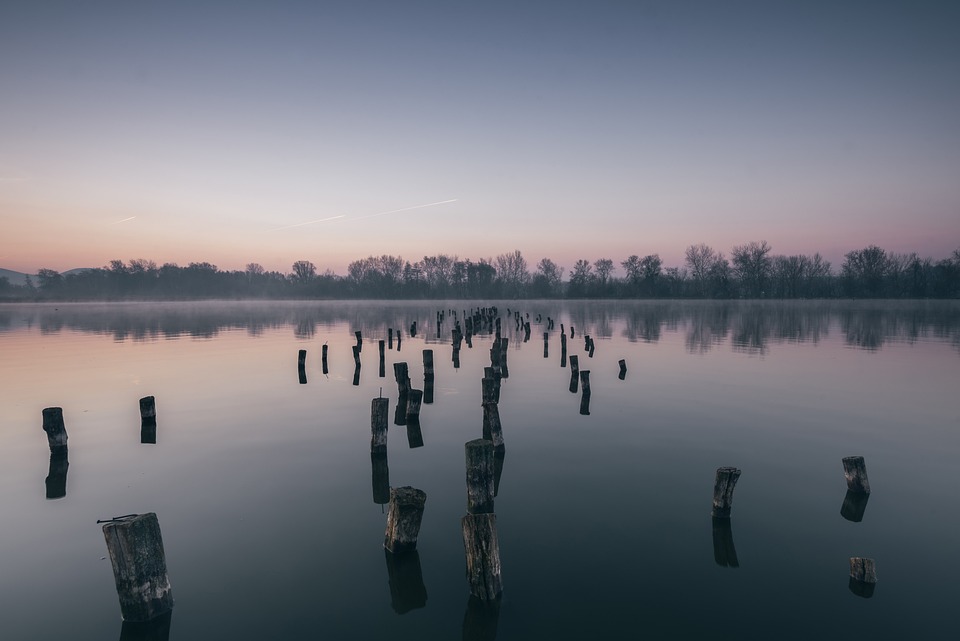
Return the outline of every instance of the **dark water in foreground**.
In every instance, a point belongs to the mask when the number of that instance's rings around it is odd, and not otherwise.
[[[238,303],[0,306],[0,637],[7,639],[116,639],[122,636],[116,593],[98,518],[153,510],[160,517],[175,605],[168,639],[540,639],[639,638],[665,639],[954,638],[960,523],[955,490],[960,450],[960,304],[952,303],[658,303],[499,302],[531,313],[530,343],[503,321],[510,348],[500,404],[506,451],[496,504],[505,588],[498,612],[470,608],[459,522],[465,511],[463,443],[481,435],[480,383],[492,337],[476,336],[453,368],[448,320],[436,339],[435,311],[470,306],[452,303]],[[393,414],[397,397],[391,363],[408,361],[414,387],[422,387],[422,348],[436,352],[435,400],[421,410],[422,447],[410,448],[406,427],[390,425],[388,465],[390,485],[413,485],[428,493],[417,558],[398,568],[382,551],[385,515],[374,499],[374,471],[369,454],[369,404],[382,387]],[[49,458],[40,410],[62,405],[70,441],[63,498],[46,499]],[[846,490],[840,459],[863,454],[873,490],[859,523],[840,516]],[[741,468],[729,530],[715,528],[709,516],[714,470],[727,465]],[[592,374],[590,415],[580,415],[580,395],[568,392],[569,370],[561,367],[559,323],[577,330],[567,347]],[[879,583],[869,600],[849,591],[847,559],[853,555],[875,558]],[[157,396],[157,444],[140,444],[139,397]],[[402,349],[386,351],[386,378],[378,377],[377,343],[389,327],[403,328]],[[359,386],[350,349],[359,328],[365,337]],[[546,359],[538,314],[555,318]],[[305,386],[297,383],[297,350],[308,349]],[[321,374],[320,350],[329,344],[329,376]],[[585,332],[597,341],[593,359],[583,351]],[[618,379],[620,358],[628,363],[626,379]],[[421,333],[412,339],[407,328],[416,319]]]

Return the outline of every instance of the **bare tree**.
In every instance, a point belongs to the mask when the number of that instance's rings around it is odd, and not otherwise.
[[[701,244],[692,245],[687,248],[685,253],[686,263],[690,270],[690,275],[696,284],[699,294],[703,297],[706,293],[710,270],[720,255],[712,248],[706,244],[700,243]]]
[[[302,283],[306,283],[312,280],[316,275],[316,267],[312,262],[303,260],[297,261],[292,265],[292,276],[295,281]]]
[[[611,275],[614,269],[614,264],[612,259],[606,258],[602,258],[595,261],[593,265],[595,270],[597,281],[602,286],[606,286]]]
[[[523,287],[529,280],[529,275],[527,263],[518,249],[513,252],[498,255],[495,262],[497,277],[500,281],[504,289],[506,295],[515,297],[520,295]]]
[[[761,298],[764,294],[764,289],[769,279],[771,266],[771,260],[769,256],[772,247],[764,240],[759,242],[755,241],[742,245],[735,246],[731,252],[733,268],[734,273],[739,279],[746,295],[753,298]]]

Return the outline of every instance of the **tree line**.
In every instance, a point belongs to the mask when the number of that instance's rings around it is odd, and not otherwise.
[[[776,255],[767,241],[754,241],[733,247],[728,255],[703,243],[687,247],[683,266],[665,267],[658,254],[630,256],[616,264],[612,258],[578,259],[569,271],[546,257],[531,268],[520,250],[474,261],[440,253],[413,262],[393,255],[372,256],[351,262],[344,276],[327,269],[322,272],[308,259],[294,262],[289,273],[266,270],[258,263],[249,263],[244,270],[224,271],[209,263],[191,263],[184,267],[169,262],[159,267],[150,259],[114,260],[104,267],[65,274],[44,267],[22,287],[0,277],[0,297],[9,300],[83,300],[301,298],[335,299],[366,298],[399,299],[459,298],[466,299],[521,298],[692,298],[723,299],[876,298],[960,298],[960,248],[944,259],[921,258],[917,253],[899,254],[873,245],[847,253],[838,270],[819,254]]]

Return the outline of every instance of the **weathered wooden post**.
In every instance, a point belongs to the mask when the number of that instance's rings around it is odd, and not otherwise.
[[[732,534],[731,519],[726,518],[712,517],[712,529],[714,556],[716,564],[722,567],[727,567],[738,568],[739,564]]]
[[[396,333],[397,345],[397,351],[399,352],[401,348],[402,336],[400,329],[397,329]]]
[[[570,373],[571,377],[569,387],[569,391],[572,393],[577,393],[579,388],[579,370],[578,355],[571,355],[569,359],[570,367]]]
[[[359,386],[360,382],[361,368],[358,363],[355,367],[353,379],[352,384],[354,386]]]
[[[360,368],[361,364],[360,355],[360,351],[361,351],[359,346],[352,346],[352,352],[356,368]]]
[[[386,562],[392,609],[398,614],[404,614],[412,610],[426,607],[427,593],[423,580],[421,566],[418,552],[413,550],[403,554],[392,554],[385,549],[384,554]]]
[[[411,323],[410,328],[410,336],[412,337],[416,337],[417,327],[417,322],[415,321]]]
[[[171,610],[174,604],[170,583],[168,579],[161,533],[156,513],[150,513],[121,517],[104,522],[103,532],[112,566],[123,619],[127,621],[148,621]]]
[[[393,328],[388,328],[388,348],[392,350],[393,348]]]
[[[575,329],[573,325],[571,325],[571,330],[570,335],[571,339],[575,338]]]
[[[467,577],[471,594],[483,600],[493,600],[498,598],[502,592],[501,566],[500,559],[496,515],[492,513],[470,514],[464,516],[461,521],[467,566]]]
[[[850,456],[842,459],[844,473],[849,491],[857,493],[870,494],[870,486],[867,475],[864,458],[861,456]]]
[[[371,453],[378,454],[386,454],[387,450],[388,422],[388,408],[389,402],[387,398],[374,398],[371,403]]]
[[[410,380],[408,372],[408,366],[406,362],[397,362],[393,364],[395,379],[398,385],[399,397],[404,398],[408,395],[410,388]]]
[[[409,422],[413,419],[419,417],[420,413],[423,396],[423,391],[418,389],[410,389],[407,398],[406,413],[407,421]]]
[[[423,360],[424,376],[432,379],[434,376],[434,354],[432,349],[424,349],[422,354]]]
[[[485,403],[491,402],[495,403],[498,402],[496,386],[496,380],[492,377],[484,377],[482,380],[482,402]]]
[[[140,399],[139,403],[141,418],[142,420],[149,419],[156,419],[156,413],[155,396],[147,396]]]
[[[434,379],[432,376],[428,378],[426,376],[424,380],[423,399],[423,404],[432,404],[434,401]]]
[[[589,376],[591,372],[588,370],[581,370],[579,374],[582,391],[580,407],[580,415],[589,415],[590,413],[589,409],[591,397],[591,392]]]
[[[390,495],[388,458],[386,453],[377,453],[371,452],[372,482],[373,503],[380,505],[388,504]]]
[[[627,370],[626,363],[625,359],[620,359],[618,363],[620,370],[618,376],[619,380],[624,380],[626,375]]]
[[[549,336],[548,332],[543,332],[543,358],[548,358],[549,351],[548,346],[549,345],[548,340]]]
[[[503,451],[505,447],[502,433],[502,429],[497,402],[483,402],[483,438],[492,442],[496,451]]]
[[[48,470],[48,474],[45,480],[46,499],[50,500],[62,498],[66,496],[66,489],[67,473],[69,465],[68,458],[68,453],[66,448],[59,448],[56,450],[51,450]]]
[[[588,354],[589,358],[593,358],[595,350],[595,344],[592,338],[590,340],[590,346]]]
[[[42,410],[42,428],[47,436],[49,448],[51,452],[65,452],[67,449],[67,442],[68,438],[64,423],[63,417],[62,408],[58,407],[50,407]]]
[[[465,443],[467,504],[467,510],[469,514],[491,513],[494,509],[494,447],[492,441],[485,439],[477,439]]]
[[[327,358],[328,352],[328,345],[324,344],[322,347],[322,374],[327,375],[328,373],[328,362]]]
[[[717,469],[716,474],[713,497],[713,501],[712,516],[718,518],[729,518],[731,514],[733,493],[737,481],[742,471],[734,467],[721,467]]]
[[[840,511],[842,517],[847,520],[853,522],[862,522],[865,511],[870,495],[866,493],[858,492],[847,490]]]
[[[356,343],[357,350],[355,351],[359,352],[362,351],[362,334],[360,330],[356,330],[355,333],[357,344]]]
[[[382,338],[378,341],[379,363],[379,367],[378,374],[380,378],[385,378],[385,342]]]
[[[877,580],[875,564],[874,560],[869,558],[851,557],[849,560],[850,570],[849,589],[855,594],[864,598],[869,598],[873,596]]]
[[[500,372],[501,378],[509,378],[508,357],[509,338],[504,337],[499,340],[499,350]]]
[[[453,365],[455,369],[460,369],[460,350],[458,347],[454,347],[452,354],[452,359]]]
[[[396,488],[391,488],[384,542],[384,547],[390,552],[396,554],[416,549],[417,541],[426,499],[426,493],[421,490],[408,486]]]

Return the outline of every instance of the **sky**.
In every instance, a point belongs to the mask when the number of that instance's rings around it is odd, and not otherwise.
[[[113,259],[147,258],[162,263],[212,262],[222,269],[242,269],[249,261],[286,273],[297,259],[343,274],[351,260],[388,253],[413,261],[439,252],[476,260],[519,249],[532,266],[544,256],[570,269],[575,261],[659,253],[666,266],[681,265],[686,246],[704,242],[721,251],[752,240],[767,240],[776,255],[821,252],[838,267],[845,252],[871,245],[943,259],[960,245],[960,2],[808,1],[518,1],[179,2],[59,2],[7,0],[0,4],[0,267],[21,271],[101,266]]]

